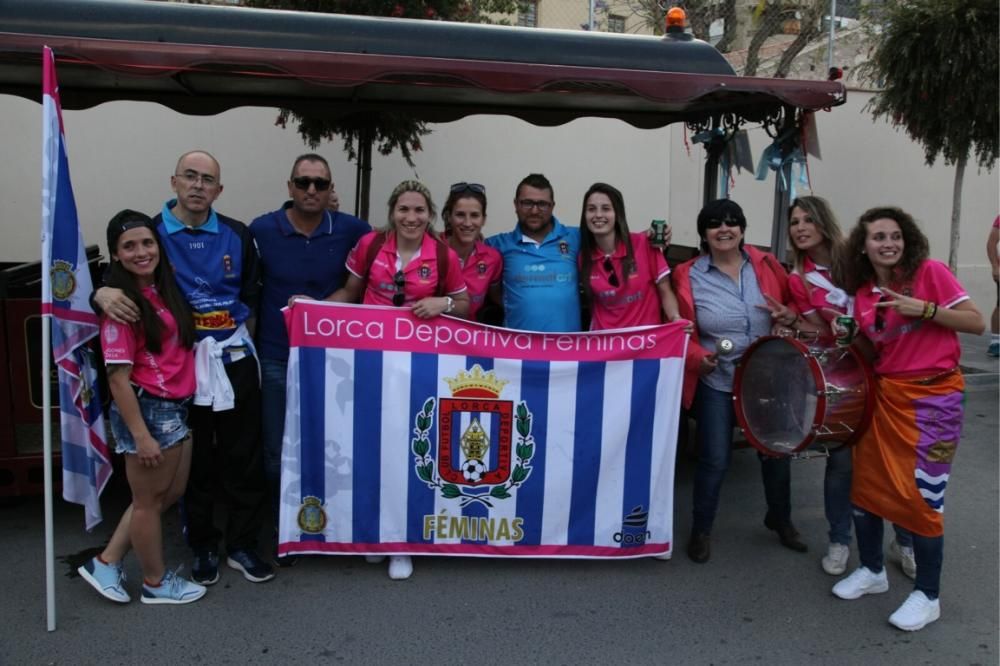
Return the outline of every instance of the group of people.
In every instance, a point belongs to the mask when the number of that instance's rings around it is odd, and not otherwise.
[[[909,214],[897,208],[875,208],[864,214],[845,241],[827,202],[817,197],[799,197],[790,208],[789,231],[794,257],[790,275],[774,256],[745,244],[746,219],[739,205],[728,199],[709,202],[696,218],[702,253],[671,271],[652,233],[630,231],[621,191],[597,182],[583,196],[579,227],[566,226],[554,216],[554,188],[542,174],[529,174],[515,188],[516,227],[486,239],[487,188],[471,181],[452,184],[441,210],[443,233],[433,229],[437,210],[432,193],[419,181],[405,180],[390,193],[386,225],[378,230],[336,208],[329,164],[318,154],[301,155],[292,165],[286,204],[244,226],[212,209],[222,189],[219,163],[204,150],[182,154],[170,183],[176,195],[155,218],[123,210],[107,226],[111,269],[92,301],[102,316],[102,339],[114,403],[110,418],[119,452],[124,453],[133,499],[106,549],[79,572],[109,600],[128,602],[121,560],[134,546],[143,571],[142,602],[184,603],[198,599],[219,579],[220,541],[226,543],[226,564],[254,583],[273,579],[274,569],[257,551],[268,499],[277,520],[289,342],[280,309],[296,297],[409,308],[420,319],[447,315],[476,319],[489,302],[502,304],[506,328],[561,333],[583,329],[582,312],[590,312],[589,331],[686,321],[689,334],[682,402],[696,419],[699,449],[688,556],[699,564],[710,560],[711,531],[733,445],[733,380],[736,361],[756,339],[768,335],[809,334],[821,344],[832,342],[839,315],[852,315],[860,326],[856,343],[873,359],[878,389],[874,421],[857,446],[830,455],[824,487],[830,544],[821,566],[833,576],[846,572],[852,517],[862,566],[832,589],[845,600],[888,589],[882,555],[882,519],[898,526],[892,547],[916,580],[914,592],[889,620],[899,628],[915,630],[938,618],[944,487],[960,431],[963,406],[956,331],[982,332],[984,319],[947,267],[928,258],[927,241]],[[789,458],[759,455],[767,508],[763,523],[792,551],[808,550],[791,520]],[[185,532],[195,558],[190,581],[164,569],[159,515],[182,495]],[[414,570],[410,556],[390,556],[389,577],[405,580]],[[228,513],[224,533],[213,525],[215,496],[223,497]]]

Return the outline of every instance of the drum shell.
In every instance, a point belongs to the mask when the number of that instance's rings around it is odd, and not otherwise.
[[[836,448],[853,444],[869,425],[874,404],[874,379],[870,365],[856,349],[827,343],[807,343],[788,337],[767,336],[757,339],[746,351],[735,369],[733,395],[736,418],[749,443],[766,455],[779,456],[795,454],[812,447]]]

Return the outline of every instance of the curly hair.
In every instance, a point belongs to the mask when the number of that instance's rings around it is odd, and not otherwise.
[[[849,293],[855,293],[864,283],[876,281],[875,269],[867,255],[865,246],[868,233],[868,225],[880,219],[889,219],[895,221],[901,230],[903,241],[903,249],[901,258],[894,268],[893,283],[902,284],[910,282],[919,267],[929,257],[929,243],[927,238],[919,228],[913,217],[898,207],[884,206],[869,209],[863,213],[849,235],[840,259],[834,267],[833,280]]]

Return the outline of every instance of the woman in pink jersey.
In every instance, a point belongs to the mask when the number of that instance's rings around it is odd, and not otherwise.
[[[962,428],[964,383],[959,367],[960,347],[956,332],[980,334],[986,329],[983,316],[945,264],[928,258],[929,243],[910,215],[894,206],[867,210],[852,231],[835,276],[855,298],[853,311],[861,334],[875,346],[874,368],[877,376],[876,405],[871,426],[855,446],[851,496],[861,567],[835,585],[832,592],[842,599],[855,599],[865,594],[887,592],[888,582],[883,565],[883,519],[891,520],[912,532],[916,567],[915,589],[888,621],[899,629],[915,631],[940,618],[939,588],[943,551],[944,494]]]
[[[790,326],[800,332],[817,336],[822,343],[833,344],[830,322],[838,315],[851,313],[854,300],[833,282],[831,267],[836,264],[844,243],[843,234],[828,202],[820,197],[804,196],[793,200],[789,212],[789,233],[793,256],[793,267],[788,283],[793,311],[769,298],[769,304],[779,320],[791,319]],[[827,554],[821,560],[822,569],[831,576],[845,573],[849,555],[852,515],[850,496],[852,472],[852,456],[850,447],[840,447],[829,451],[824,476],[824,508],[829,527],[829,542]],[[903,571],[912,578],[915,574],[911,537],[907,531],[894,525],[896,536],[889,551],[899,558]]]
[[[485,186],[475,183],[461,182],[452,185],[447,199],[442,209],[442,217],[445,228],[445,236],[449,245],[458,256],[470,301],[468,319],[475,319],[488,297],[499,303],[503,264],[502,257],[498,251],[483,242],[482,229],[486,221],[487,200]]]
[[[350,273],[346,285],[328,298],[332,301],[410,307],[415,316],[426,320],[444,313],[466,318],[469,310],[469,299],[458,255],[435,235],[432,225],[436,210],[429,190],[421,182],[410,180],[401,182],[391,193],[388,203],[388,225],[384,230],[371,232],[362,237],[348,257],[346,265]],[[413,570],[411,556],[394,554],[389,561],[389,575],[394,581],[410,578]],[[381,562],[383,556],[366,556],[369,562]]]
[[[620,191],[606,183],[595,183],[585,192],[580,224],[581,248],[578,259],[580,279],[591,306],[591,331],[659,324],[679,318],[677,302],[669,280],[670,270],[660,250],[650,245],[646,233],[630,233],[626,218],[623,197]]]
[[[120,289],[140,308],[140,320],[133,324],[120,324],[103,315],[101,322],[101,340],[113,402],[110,411],[110,423],[118,453],[124,453],[127,477],[132,493],[132,500],[103,552],[79,568],[80,575],[104,597],[122,604],[131,600],[124,587],[122,560],[130,546],[135,549],[143,574],[141,601],[147,604],[181,604],[195,601],[205,594],[206,588],[165,570],[162,551],[161,514],[182,496],[188,481],[192,443],[186,423],[188,401],[195,391],[193,344],[195,339],[193,319],[168,267],[161,260],[163,249],[151,218],[141,213],[125,209],[112,218],[106,230],[111,263],[104,283]]]

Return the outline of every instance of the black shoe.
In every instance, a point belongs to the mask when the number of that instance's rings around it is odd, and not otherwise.
[[[795,528],[790,521],[785,523],[779,523],[772,519],[769,515],[765,517],[764,523],[765,527],[777,533],[781,544],[791,550],[802,553],[807,552],[808,548],[806,544],[801,541],[799,532]]]
[[[274,564],[280,568],[290,568],[295,566],[299,560],[299,556],[295,555],[288,555],[284,556],[279,556],[274,558]]]
[[[693,561],[697,563],[706,563],[710,558],[710,535],[705,533],[692,533],[687,549],[687,555]]]
[[[199,551],[195,556],[192,568],[192,580],[201,585],[207,586],[215,584],[219,579],[219,557],[214,551]]]
[[[227,559],[227,565],[234,570],[240,571],[247,580],[256,583],[266,582],[274,578],[275,574],[272,567],[260,559],[254,551],[249,549],[238,549],[230,552]]]

